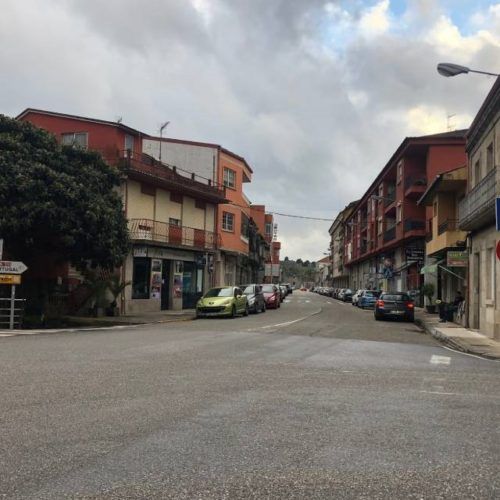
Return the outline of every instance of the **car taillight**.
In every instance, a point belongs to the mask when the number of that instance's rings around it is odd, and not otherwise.
[[[376,306],[379,307],[384,307],[384,301],[379,299],[379,300],[376,301]]]
[[[408,309],[414,309],[414,304],[411,302],[407,302],[406,305]]]

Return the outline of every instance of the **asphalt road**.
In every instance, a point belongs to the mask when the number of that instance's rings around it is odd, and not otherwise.
[[[500,364],[447,350],[409,323],[373,321],[372,313],[309,293],[294,293],[279,310],[235,320],[215,319],[118,329],[0,338],[0,496],[17,499],[100,498],[234,498],[487,499],[500,498]]]

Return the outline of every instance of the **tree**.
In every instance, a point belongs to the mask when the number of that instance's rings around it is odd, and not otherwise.
[[[129,240],[126,220],[118,190],[120,183],[120,172],[104,162],[98,153],[68,146],[60,146],[53,135],[26,122],[19,121],[0,115],[0,234],[5,240],[5,246],[12,258],[29,262],[33,255],[56,255],[60,260],[69,262],[79,269],[99,266],[106,269],[112,269],[120,265],[129,250]]]

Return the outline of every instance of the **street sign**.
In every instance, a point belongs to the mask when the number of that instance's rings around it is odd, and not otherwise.
[[[447,251],[447,267],[468,267],[468,255],[467,251]]]
[[[0,285],[20,285],[21,283],[21,275],[19,274],[0,274]]]
[[[495,211],[496,215],[496,230],[499,231],[500,231],[500,197],[496,197]]]
[[[19,275],[23,273],[28,269],[26,265],[22,262],[18,261],[0,261],[0,274],[17,274]]]

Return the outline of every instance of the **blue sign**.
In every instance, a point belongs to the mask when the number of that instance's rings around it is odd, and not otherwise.
[[[496,230],[499,231],[500,231],[500,197],[496,197],[496,206],[495,204],[496,210]]]

